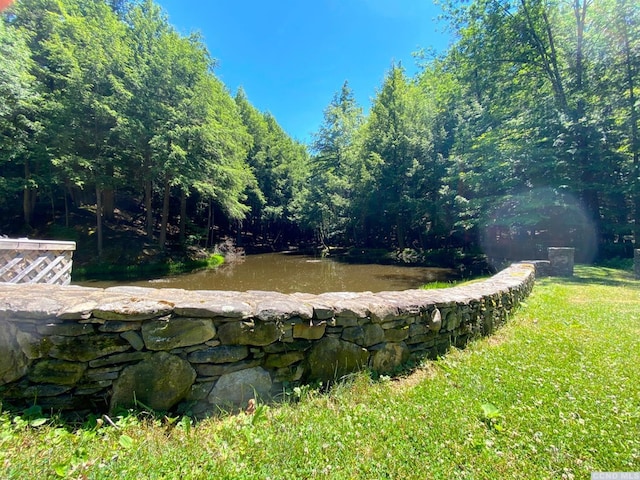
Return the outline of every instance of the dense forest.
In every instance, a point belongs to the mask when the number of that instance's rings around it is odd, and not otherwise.
[[[417,54],[420,71],[411,78],[399,64],[391,64],[366,113],[357,103],[347,81],[339,85],[310,146],[290,138],[271,114],[257,110],[243,91],[231,93],[215,75],[215,64],[199,35],[179,35],[153,0],[20,0],[2,15],[0,29],[0,234],[90,239],[96,258],[104,254],[106,229],[125,221],[137,227],[125,233],[159,249],[212,246],[226,237],[246,246],[280,249],[295,245],[372,247],[403,252],[467,251],[512,258],[544,255],[546,246],[576,246],[579,260],[629,256],[640,231],[640,141],[639,134],[640,6],[633,0],[449,0],[442,5],[455,41],[443,55]]]

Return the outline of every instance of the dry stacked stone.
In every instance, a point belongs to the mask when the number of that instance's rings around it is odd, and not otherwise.
[[[483,282],[441,290],[412,290],[374,293],[335,292],[316,295],[302,293],[195,291],[125,287],[102,289],[69,286],[0,284],[0,400],[15,406],[40,405],[57,411],[104,412],[140,407],[205,416],[219,411],[243,408],[251,398],[270,402],[295,385],[314,382],[332,382],[356,370],[367,369],[390,375],[411,360],[444,354],[450,346],[461,347],[478,336],[492,334],[534,287],[535,267],[528,263],[515,264]]]

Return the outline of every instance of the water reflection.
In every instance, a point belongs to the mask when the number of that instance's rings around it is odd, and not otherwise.
[[[283,293],[304,292],[317,294],[332,291],[366,291],[403,290],[418,287],[426,283],[437,281],[447,281],[456,278],[456,272],[450,269],[369,264],[357,265],[338,262],[328,258],[319,258],[281,253],[248,255],[244,262],[225,264],[217,269],[205,270],[183,275],[147,281],[126,282],[127,285],[144,286],[158,288],[178,288],[192,290],[231,290],[236,291],[259,290],[277,291]],[[121,282],[84,282],[82,285],[104,287],[124,284]]]

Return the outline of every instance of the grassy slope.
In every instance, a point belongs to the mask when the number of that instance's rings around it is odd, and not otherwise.
[[[589,478],[590,471],[640,471],[640,285],[623,271],[577,266],[575,279],[539,281],[526,306],[495,335],[426,365],[405,378],[374,382],[365,374],[357,375],[325,396],[303,388],[301,402],[272,407],[259,406],[257,413],[206,421],[192,427],[187,419],[165,420],[136,417],[113,419],[119,425],[74,429],[57,427],[53,420],[35,428],[6,414],[0,416],[0,478],[54,478],[58,475],[79,478],[293,478],[472,478],[476,479],[513,478]]]

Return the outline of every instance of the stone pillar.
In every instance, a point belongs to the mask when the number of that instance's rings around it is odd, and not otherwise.
[[[551,276],[565,277],[569,277],[573,276],[574,262],[574,255],[575,249],[567,247],[548,247],[548,257],[550,264]]]
[[[636,279],[640,279],[640,249],[635,249],[634,252],[634,267],[635,277]]]

